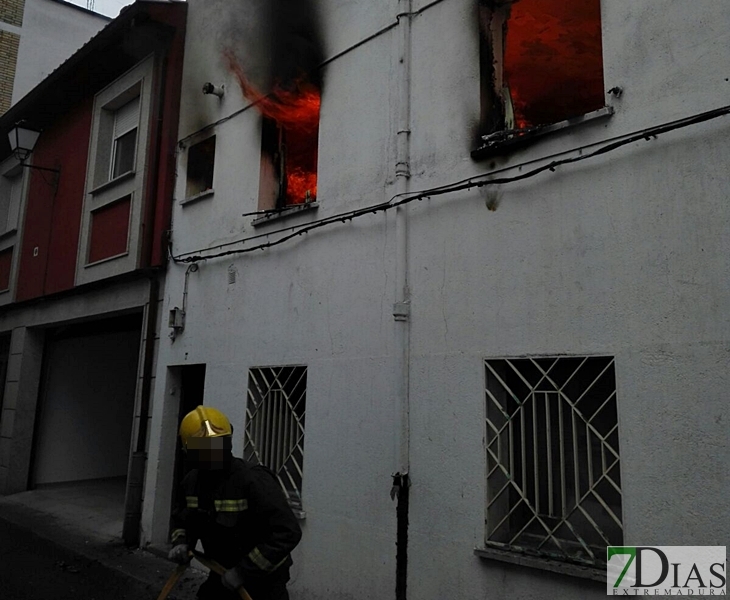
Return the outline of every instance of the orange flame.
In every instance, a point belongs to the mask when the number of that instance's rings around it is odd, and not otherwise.
[[[283,130],[286,141],[286,204],[297,204],[315,200],[317,192],[317,156],[319,117],[321,98],[317,87],[303,79],[296,82],[291,90],[277,85],[269,95],[262,94],[249,82],[242,69],[231,52],[227,51],[225,55],[229,68],[236,76],[244,96],[252,102],[264,116],[275,121],[279,128]]]

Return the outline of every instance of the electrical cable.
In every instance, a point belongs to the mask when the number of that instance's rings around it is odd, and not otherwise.
[[[557,167],[582,161],[602,155],[637,141],[655,139],[662,134],[730,114],[730,105],[702,113],[614,138],[565,151],[561,155],[599,146],[595,151],[577,156],[555,160],[518,175],[510,177],[494,178],[494,175],[549,159],[560,155],[554,155],[503,168],[499,170],[474,176],[463,180],[421,191],[395,195],[385,202],[334,215],[306,224],[302,224],[280,229],[207,248],[174,255],[170,246],[170,258],[177,263],[195,262],[267,249],[324,226],[340,222],[344,223],[360,216],[382,212],[415,201],[488,185],[501,185],[519,181],[534,177],[546,171],[554,172]],[[202,253],[248,242],[256,239],[286,232],[290,233],[274,240],[251,247],[235,249],[208,255]]]

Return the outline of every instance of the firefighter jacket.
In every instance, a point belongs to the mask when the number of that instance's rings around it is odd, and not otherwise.
[[[289,567],[292,563],[290,553],[300,541],[301,529],[273,472],[261,465],[255,465],[238,458],[232,458],[229,468],[220,471],[192,470],[183,479],[173,520],[172,543],[194,547],[198,540],[202,542],[205,554],[227,568],[240,567],[246,577],[267,577],[288,579]]]

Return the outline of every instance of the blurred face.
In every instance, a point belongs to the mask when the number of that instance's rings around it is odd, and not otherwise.
[[[200,469],[213,470],[224,468],[229,463],[231,448],[231,436],[224,436],[212,438],[198,438],[194,437],[189,439],[187,445],[187,452],[188,460],[196,467]]]

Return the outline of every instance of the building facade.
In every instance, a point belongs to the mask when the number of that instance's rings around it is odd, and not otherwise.
[[[0,9],[0,47],[2,51],[0,62],[0,115],[14,103],[39,83],[83,44],[109,22],[108,18],[62,0],[7,0]]]
[[[725,29],[730,8],[719,2],[657,4],[648,0],[444,0],[267,2],[190,0],[182,55],[183,5],[139,1],[1,119],[4,131],[22,117],[44,128],[31,161],[61,173],[24,170],[3,150],[8,224],[0,245],[0,284],[7,288],[0,316],[0,357],[7,370],[0,431],[0,486],[8,493],[49,482],[61,472],[65,480],[122,476],[131,482],[127,505],[138,509],[145,460],[141,544],[166,544],[173,490],[181,468],[176,437],[180,417],[200,402],[226,411],[234,425],[234,453],[274,468],[304,529],[292,574],[292,596],[302,600],[386,598],[597,598],[605,595],[605,548],[609,545],[724,545],[729,536],[727,394],[730,350],[727,182],[728,120]],[[63,437],[74,426],[90,432],[80,449]],[[89,88],[76,78],[88,71],[98,74]],[[95,433],[113,431],[103,446]]]
[[[722,175],[728,152],[727,45],[720,42],[730,9],[718,2],[667,9],[652,2],[500,2],[464,0],[302,4],[296,18],[258,4],[189,1],[171,251],[162,310],[169,318],[169,336],[161,335],[151,434],[142,537],[153,544],[166,541],[178,418],[201,400],[228,413],[234,424],[234,452],[274,468],[302,521],[304,537],[295,557],[292,591],[300,599],[419,598],[597,598],[604,595],[606,545],[724,545],[728,537],[728,442],[726,394],[730,358],[727,181]]]
[[[166,541],[179,416],[200,401],[225,411],[234,421],[234,452],[273,467],[302,520],[304,537],[295,557],[292,592],[299,599],[419,598],[598,598],[604,595],[606,545],[724,545],[728,539],[727,404],[729,333],[727,159],[727,45],[721,42],[730,11],[723,3],[661,6],[654,2],[500,2],[464,0],[297,4],[304,13],[287,18],[286,4],[189,1],[171,252],[162,311],[170,316],[169,336],[161,335],[150,450],[142,535],[151,544]]]
[[[173,2],[138,2],[120,15],[0,118],[2,132],[0,174],[3,229],[0,251],[0,327],[6,376],[1,412],[0,492],[8,494],[49,485],[100,479],[117,479],[127,506],[120,505],[120,519],[126,513],[125,538],[131,542],[138,536],[140,507],[156,339],[156,314],[164,263],[172,193],[186,4]],[[24,160],[8,146],[8,134],[18,123],[41,132],[31,156]]]

